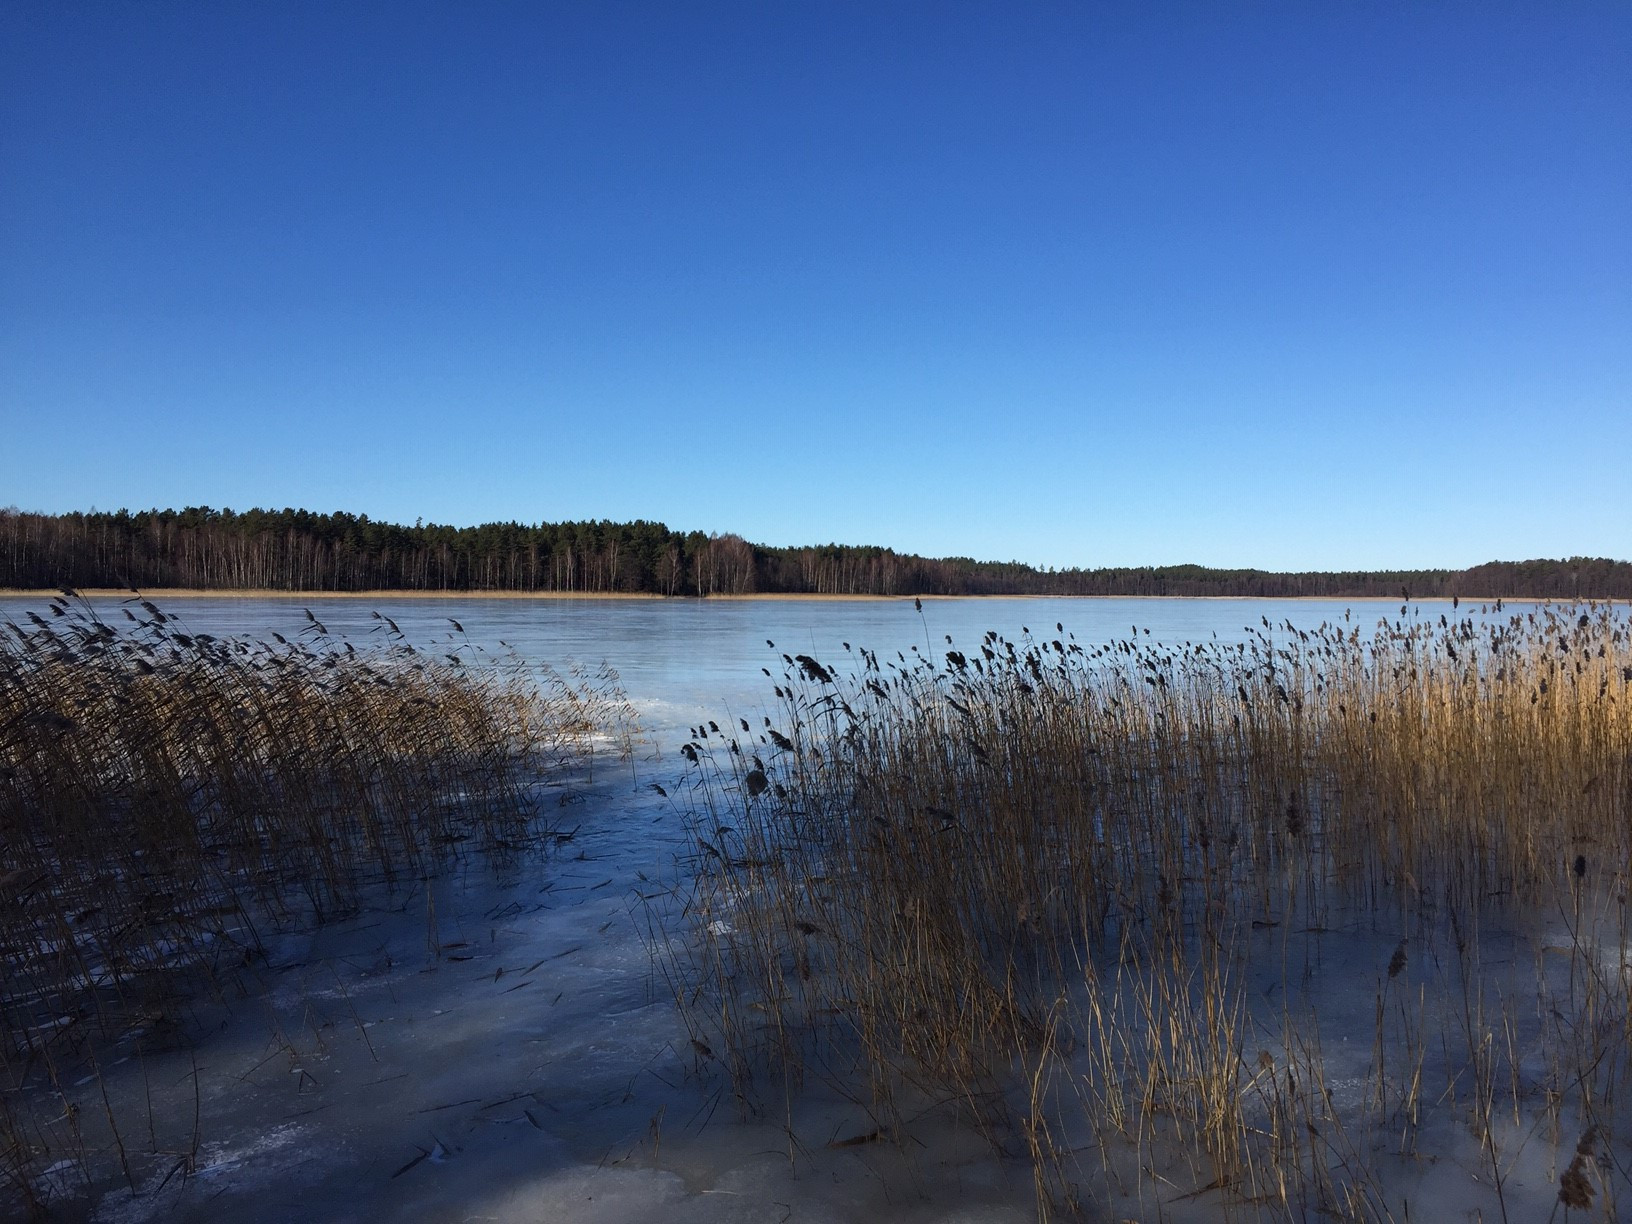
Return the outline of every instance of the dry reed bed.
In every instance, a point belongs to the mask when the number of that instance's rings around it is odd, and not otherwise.
[[[1145,635],[1087,650],[1065,634],[1010,642],[988,633],[976,649],[883,660],[864,649],[848,676],[806,656],[785,656],[775,717],[690,742],[698,877],[676,979],[702,1055],[726,1062],[745,1104],[757,1103],[756,1079],[793,1087],[808,1073],[831,1080],[870,1111],[881,1137],[902,1136],[918,1112],[952,1106],[1004,1152],[1031,1156],[1040,1212],[1254,1219],[1317,1211],[1348,1219],[1388,1219],[1438,1203],[1475,1203],[1493,1219],[1544,1181],[1542,1203],[1605,1220],[1632,1209],[1631,988],[1626,897],[1632,858],[1632,640],[1624,612],[1550,609],[1505,621],[1400,619],[1369,632],[1347,623],[1307,632],[1266,624],[1245,644],[1158,645]]]
[[[91,1070],[122,1037],[174,1041],[188,999],[203,990],[222,994],[261,954],[259,929],[303,925],[355,909],[366,888],[424,878],[466,844],[501,853],[529,846],[541,833],[535,792],[549,771],[590,751],[592,737],[628,722],[629,708],[611,677],[570,679],[485,655],[455,634],[434,654],[408,644],[390,619],[374,614],[380,637],[362,650],[331,634],[310,612],[299,640],[242,641],[189,632],[149,601],[127,599],[111,625],[69,591],[22,624],[0,624],[0,1092],[0,1170],[25,1201],[39,1206],[32,1179],[53,1153],[79,1148],[79,1126],[62,1084]],[[38,1105],[55,1091],[61,1116],[42,1120]]]

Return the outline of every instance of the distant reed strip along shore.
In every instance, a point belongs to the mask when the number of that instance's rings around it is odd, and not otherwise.
[[[222,591],[645,594],[668,597],[765,594],[876,595],[1230,596],[1276,598],[1632,599],[1632,562],[1591,558],[1490,562],[1467,569],[1284,573],[1187,565],[1043,570],[1015,562],[923,557],[876,546],[826,545],[770,548],[730,533],[678,532],[656,522],[491,523],[473,527],[392,524],[344,513],[320,514],[293,509],[238,512],[195,506],[187,509],[49,514],[0,509],[0,589],[185,589]]]

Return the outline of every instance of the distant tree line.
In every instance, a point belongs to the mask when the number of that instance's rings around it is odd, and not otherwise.
[[[707,596],[745,594],[1256,596],[1532,598],[1632,598],[1632,562],[1586,558],[1488,563],[1464,570],[1281,573],[1190,565],[1057,570],[957,557],[934,559],[868,546],[765,547],[731,534],[680,533],[654,522],[489,523],[474,527],[384,523],[347,513],[188,508],[47,515],[0,509],[0,587],[15,589],[70,587],[172,588],[314,592],[377,591],[533,591]]]

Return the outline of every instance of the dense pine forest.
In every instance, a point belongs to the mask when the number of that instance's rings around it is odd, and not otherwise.
[[[1023,564],[922,557],[871,546],[766,547],[732,534],[680,533],[654,522],[489,523],[474,527],[391,524],[347,513],[189,508],[48,515],[0,509],[0,588],[109,587],[317,592],[408,591],[646,593],[670,597],[744,594],[1262,596],[1519,598],[1632,598],[1632,562],[1585,558],[1488,563],[1464,570],[1280,573],[1195,566],[1041,570]]]

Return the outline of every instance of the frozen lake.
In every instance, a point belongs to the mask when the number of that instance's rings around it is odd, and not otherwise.
[[[1135,625],[1155,641],[1243,640],[1249,630],[1290,620],[1301,629],[1345,618],[1369,630],[1381,617],[1399,615],[1399,602],[1314,600],[957,598],[924,600],[921,615],[911,600],[839,599],[658,600],[573,598],[319,597],[293,595],[269,597],[186,596],[163,605],[194,631],[264,638],[275,631],[292,638],[308,626],[303,609],[311,608],[328,630],[361,645],[383,633],[376,611],[393,618],[410,641],[426,647],[440,640],[469,641],[491,651],[513,648],[521,655],[559,667],[573,661],[591,666],[610,662],[660,740],[704,715],[717,716],[723,703],[758,705],[770,695],[761,667],[777,663],[783,650],[841,663],[846,642],[883,654],[945,648],[946,635],[967,648],[989,629],[1017,641],[1028,627],[1039,638],[1053,639],[1058,624],[1086,645],[1126,638]],[[30,610],[43,611],[44,600],[0,596],[0,615],[14,619]],[[1423,617],[1451,613],[1448,601],[1412,604]],[[117,619],[118,599],[98,599],[97,605]],[[464,637],[454,636],[450,618],[459,621]],[[1477,612],[1478,604],[1464,604],[1461,615]],[[1530,606],[1507,603],[1509,613]]]
[[[762,1118],[744,1117],[715,1065],[691,1046],[654,947],[649,915],[662,912],[687,850],[675,796],[686,767],[677,750],[695,723],[754,715],[773,698],[763,667],[779,672],[783,651],[851,670],[844,643],[889,655],[972,647],[985,632],[1053,639],[1058,624],[1085,646],[1125,638],[1134,630],[1151,641],[1241,640],[1267,622],[1309,628],[1348,616],[1366,632],[1399,603],[1226,600],[925,600],[810,600],[692,601],[440,598],[186,598],[161,604],[192,633],[294,637],[308,624],[303,608],[362,650],[386,614],[418,647],[475,645],[556,666],[611,664],[643,721],[645,737],[628,761],[609,751],[581,775],[558,780],[560,843],[545,855],[496,870],[469,860],[430,886],[400,889],[378,910],[316,930],[269,937],[270,964],[245,973],[242,993],[200,1003],[181,1023],[202,1037],[117,1061],[72,1087],[91,1147],[105,1100],[122,1122],[136,1193],[106,1156],[90,1188],[65,1169],[60,1201],[67,1216],[103,1220],[588,1220],[622,1221],[1025,1220],[1036,1214],[1029,1163],[996,1159],[980,1135],[935,1124],[905,1154],[883,1144],[844,1144],[875,1128],[863,1110],[814,1081],[800,1098]],[[42,599],[0,598],[0,617],[44,611]],[[1450,604],[1421,603],[1412,615],[1437,618]],[[193,1168],[179,1168],[176,1153],[192,1151]],[[1455,1203],[1434,1189],[1424,1203]]]

